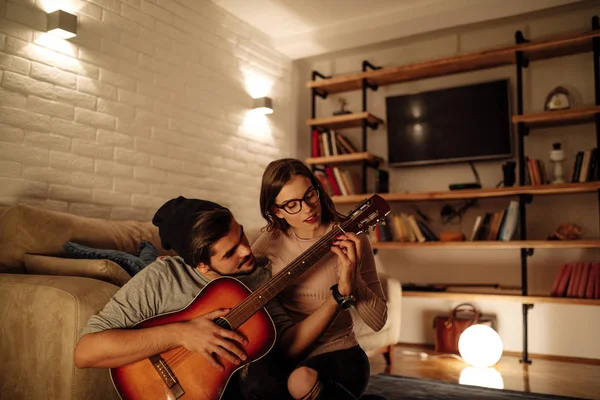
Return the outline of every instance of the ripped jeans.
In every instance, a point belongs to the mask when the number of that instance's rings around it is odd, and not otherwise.
[[[283,400],[292,399],[288,391],[287,382],[289,376],[297,367],[305,366],[318,372],[318,380],[322,383],[323,389],[318,399],[354,400],[360,398],[367,386],[369,380],[370,370],[369,360],[362,348],[355,346],[351,348],[317,355],[298,363],[285,358],[274,349],[269,354],[240,371],[239,381],[240,389],[246,400],[260,400],[271,399]]]

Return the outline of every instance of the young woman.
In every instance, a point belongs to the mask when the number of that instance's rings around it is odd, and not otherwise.
[[[322,258],[277,297],[295,324],[284,331],[278,344],[265,359],[253,364],[248,372],[254,382],[254,388],[245,393],[249,399],[278,398],[313,399],[359,399],[367,386],[370,370],[367,356],[359,346],[353,330],[352,314],[341,303],[351,303],[368,326],[377,331],[383,327],[387,318],[387,304],[376,270],[372,250],[366,235],[344,234],[341,230],[328,255]],[[255,257],[269,259],[273,277],[299,255],[333,229],[342,216],[336,212],[333,202],[308,167],[297,159],[280,159],[269,164],[263,175],[260,197],[261,212],[267,223],[263,233],[252,246]]]

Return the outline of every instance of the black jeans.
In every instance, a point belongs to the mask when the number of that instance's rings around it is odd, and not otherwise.
[[[239,385],[242,395],[248,400],[255,400],[274,399],[281,400],[292,399],[287,388],[287,379],[294,369],[303,366],[311,368],[318,372],[319,380],[323,386],[322,395],[318,398],[342,400],[347,399],[353,400],[359,398],[365,390],[369,381],[370,367],[368,358],[363,350],[358,345],[348,349],[335,351],[318,355],[297,363],[285,358],[274,350],[261,359],[251,364],[240,373]]]

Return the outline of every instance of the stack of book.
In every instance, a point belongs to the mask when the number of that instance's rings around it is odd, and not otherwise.
[[[362,194],[362,188],[358,173],[338,168],[339,167],[326,167],[322,169],[317,169],[313,172],[320,182],[325,191],[331,196],[345,196],[355,194]]]
[[[354,153],[358,152],[356,146],[344,135],[331,130],[323,131],[321,132],[315,128],[312,132],[312,157],[318,157],[331,156]]]
[[[600,180],[600,156],[597,148],[593,148],[592,150],[580,151],[576,155],[575,160],[571,169],[570,182],[587,182]]]
[[[344,196],[363,193],[361,180],[358,173],[336,167],[318,166],[314,172],[326,192],[331,196]],[[320,157],[333,156],[358,152],[356,148],[347,137],[331,130],[321,131],[314,129],[312,132],[312,157]]]
[[[529,185],[534,186],[546,184],[548,183],[544,162],[541,160],[526,156],[525,159],[527,169],[526,172],[526,184]]]
[[[571,183],[581,182],[600,181],[600,156],[597,148],[577,152],[570,170],[570,174],[564,179]],[[547,176],[545,166],[542,160],[530,157],[525,158],[527,168],[526,173],[526,185],[531,185],[533,186],[546,184],[550,182]]]
[[[398,214],[391,214],[387,216],[385,222],[377,225],[374,231],[370,232],[370,239],[374,242],[414,242],[439,241],[439,237],[434,233],[424,221],[411,214],[403,213]]]
[[[600,299],[600,262],[574,262],[572,263],[566,263],[561,266],[554,281],[551,292],[551,296],[560,297],[567,297],[593,299]]]
[[[474,224],[470,238],[471,241],[492,240],[510,241],[514,235],[517,228],[518,214],[518,201],[512,200],[509,204],[508,208],[504,210],[500,210],[496,212],[487,212],[482,216],[477,216]]]

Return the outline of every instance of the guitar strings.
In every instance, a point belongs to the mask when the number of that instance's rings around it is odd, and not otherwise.
[[[321,241],[307,250],[298,257],[290,264],[281,271],[269,282],[269,286],[273,286],[277,284],[282,280],[287,279],[288,275],[285,273],[292,269],[296,268],[301,259],[312,256],[328,247],[329,247],[329,241],[333,239],[333,237],[340,234],[333,230],[325,235]],[[245,313],[248,309],[257,308],[250,304],[250,301],[255,301],[257,297],[268,291],[266,284],[258,289],[247,298],[248,300],[245,304],[235,309],[230,315],[229,319],[237,319],[239,313]],[[343,228],[347,228],[350,224],[351,220],[342,223],[339,225],[347,225],[343,227],[336,225],[345,233]]]
[[[185,348],[186,347],[182,347],[173,352],[172,356],[167,358],[164,358],[164,361],[171,367],[173,367],[179,363],[182,359],[186,358],[188,352],[190,351]]]
[[[269,286],[272,287],[278,285],[282,280],[288,279],[288,275],[285,274],[290,269],[295,268],[299,265],[301,258],[305,258],[313,255],[323,249],[323,245],[331,239],[330,234],[328,234],[321,240],[324,242],[311,248],[301,255],[307,257],[299,257],[288,266],[281,271],[269,281]],[[250,295],[244,300],[244,304],[237,306],[229,315],[228,319],[236,321],[236,326],[238,317],[242,317],[246,312],[258,308],[254,303],[264,294],[268,292],[267,286],[258,289]]]
[[[341,234],[345,234],[347,229],[351,224],[354,218],[353,218],[334,226],[339,228],[342,232],[332,230],[321,239],[318,244],[313,246],[300,255],[291,263],[276,275],[269,281],[260,287],[243,301],[244,304],[236,306],[229,315],[227,319],[229,319],[233,325],[240,325],[237,320],[238,318],[243,316],[246,312],[256,308],[252,303],[257,297],[260,298],[264,293],[268,292],[268,286],[272,287],[281,281],[288,278],[287,272],[292,269],[296,268],[301,259],[311,257],[321,251],[330,246],[329,243],[333,238]]]

